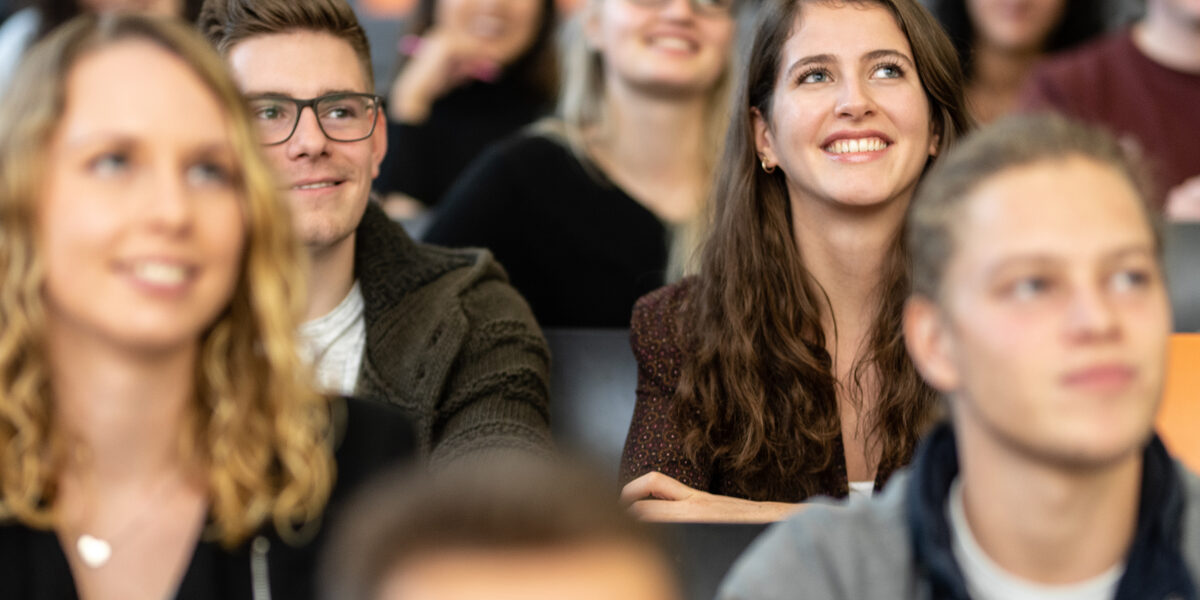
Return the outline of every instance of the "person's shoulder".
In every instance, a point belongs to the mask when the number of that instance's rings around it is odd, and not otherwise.
[[[1051,56],[1040,63],[1035,69],[1034,76],[1054,81],[1061,81],[1073,84],[1084,84],[1106,73],[1115,64],[1135,58],[1136,50],[1132,42],[1132,33],[1130,29],[1123,29],[1087,42],[1076,47]]]
[[[856,499],[840,504],[812,502],[797,514],[769,529],[739,558],[721,586],[718,600],[779,599],[795,597],[796,590],[803,589],[805,598],[820,599],[868,600],[903,597],[918,597],[916,591],[923,585],[914,570],[910,530],[906,519],[905,500],[908,477],[903,473],[896,476],[883,492],[870,500]]]
[[[675,283],[657,289],[643,296],[635,302],[633,324],[635,328],[640,324],[647,325],[655,323],[667,322],[677,318],[685,302],[695,287],[697,281],[695,277],[687,277]]]
[[[533,172],[545,175],[553,174],[547,168],[577,161],[566,141],[553,133],[549,126],[539,126],[535,125],[526,128],[494,144],[483,152],[477,162],[481,168],[502,166],[511,171],[522,172]]]
[[[695,285],[695,278],[686,278],[680,281],[655,290],[638,299],[634,306],[631,322],[631,342],[637,355],[648,348],[651,354],[659,355],[661,348],[649,348],[665,346],[675,347],[678,342],[679,321],[685,302]],[[673,354],[680,352],[678,347]]]

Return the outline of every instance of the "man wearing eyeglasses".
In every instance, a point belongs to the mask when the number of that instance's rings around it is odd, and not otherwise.
[[[307,312],[301,333],[321,386],[329,392],[383,400],[407,408],[417,421],[421,450],[436,464],[491,449],[542,451],[550,447],[547,419],[548,351],[530,310],[486,251],[453,251],[415,243],[369,199],[371,186],[387,147],[381,98],[375,94],[367,39],[345,0],[208,0],[198,21],[201,30],[225,57],[250,106],[266,156],[276,169],[299,235],[309,250],[311,271]]]

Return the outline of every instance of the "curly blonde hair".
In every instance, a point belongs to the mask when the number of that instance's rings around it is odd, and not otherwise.
[[[304,255],[294,235],[286,206],[277,194],[275,178],[263,158],[243,100],[219,57],[199,35],[180,22],[132,16],[88,16],[69,22],[32,48],[0,105],[0,369],[0,514],[39,527],[54,527],[55,484],[63,464],[65,436],[56,429],[44,335],[46,324],[42,292],[43,270],[37,248],[34,214],[49,144],[64,109],[68,74],[82,57],[128,40],[147,41],[182,59],[229,114],[229,133],[240,170],[237,178],[246,224],[245,249],[237,285],[227,307],[201,336],[195,374],[193,403],[181,442],[186,456],[206,473],[212,523],[207,534],[232,547],[272,520],[281,534],[292,538],[303,523],[314,522],[324,509],[333,481],[330,404],[312,388],[310,370],[296,354],[296,328],[303,315],[306,288]]]

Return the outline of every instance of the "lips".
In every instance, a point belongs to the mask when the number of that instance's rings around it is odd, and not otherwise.
[[[176,259],[164,258],[140,258],[123,261],[119,266],[131,279],[134,284],[144,289],[160,292],[169,291],[179,291],[193,279],[198,271],[197,267],[191,263]]]
[[[289,189],[295,191],[320,190],[335,187],[343,183],[345,180],[330,178],[322,178],[318,179],[314,178],[299,181],[291,185]]]
[[[828,136],[821,144],[822,149],[829,154],[841,155],[884,151],[894,143],[888,136],[876,131],[841,131]]]
[[[1134,367],[1121,363],[1102,363],[1070,371],[1061,377],[1061,381],[1066,387],[1083,390],[1099,392],[1113,392],[1123,390],[1136,378],[1137,372]]]

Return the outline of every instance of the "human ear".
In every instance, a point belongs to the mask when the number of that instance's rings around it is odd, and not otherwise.
[[[600,8],[597,2],[589,2],[582,7],[581,24],[582,34],[588,50],[599,51],[603,46],[603,37],[601,33],[600,18]]]
[[[372,147],[372,181],[379,176],[380,167],[387,150],[387,122],[385,114],[382,108],[377,112],[375,127],[370,139]]]
[[[772,169],[779,163],[773,149],[773,136],[766,118],[757,107],[750,108],[755,145],[756,152],[764,169]]]
[[[903,315],[903,328],[905,341],[910,357],[921,376],[933,387],[944,393],[949,394],[957,391],[961,384],[961,378],[958,367],[954,360],[956,354],[953,331],[943,310],[931,300],[921,295],[914,295],[906,303]]]

